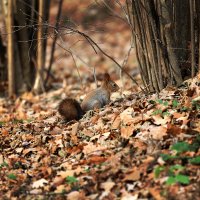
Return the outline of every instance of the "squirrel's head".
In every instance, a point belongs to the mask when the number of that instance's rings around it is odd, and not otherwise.
[[[111,79],[109,74],[107,73],[105,73],[104,76],[104,83],[107,88],[110,92],[115,92],[119,90],[119,86],[113,81]]]

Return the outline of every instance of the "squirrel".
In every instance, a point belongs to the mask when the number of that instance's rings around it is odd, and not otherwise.
[[[110,97],[112,92],[115,92],[119,90],[119,86],[113,81],[111,80],[110,76],[107,72],[104,76],[102,83],[100,87],[88,93],[83,100],[81,104],[77,101],[75,99],[67,98],[61,101],[58,107],[58,111],[59,113],[66,121],[77,120],[81,119],[86,112],[90,110],[98,109],[103,107],[110,102]]]

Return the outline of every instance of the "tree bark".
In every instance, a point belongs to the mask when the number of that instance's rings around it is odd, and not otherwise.
[[[13,0],[8,0],[7,3],[8,8],[7,11],[7,25],[8,43],[7,51],[8,61],[8,94],[10,97],[14,95],[15,93],[15,82],[14,78],[15,76],[14,59],[14,55],[13,32]]]
[[[34,92],[39,93],[43,91],[44,89],[44,68],[45,60],[44,43],[44,35],[45,31],[44,27],[44,23],[43,19],[45,14],[45,4],[46,0],[39,0],[39,8],[38,25],[37,43],[37,59],[36,64],[37,64],[36,68],[37,70],[35,83],[33,88]]]
[[[38,25],[37,44],[37,59],[36,63],[37,63],[36,69],[37,69],[35,82],[34,84],[33,91],[37,93],[40,93],[45,90],[44,85],[44,74],[45,60],[46,42],[46,35],[48,25],[46,20],[48,19],[49,9],[50,1],[44,0],[39,0],[39,12]]]
[[[180,85],[182,82],[183,81],[181,72],[180,67],[178,63],[178,56],[175,49],[176,48],[174,34],[173,29],[172,10],[171,1],[169,0],[161,0],[162,17],[163,18],[162,23],[162,24],[164,27],[164,31],[167,48],[167,50],[170,66],[171,64],[172,73],[177,84],[178,85]]]

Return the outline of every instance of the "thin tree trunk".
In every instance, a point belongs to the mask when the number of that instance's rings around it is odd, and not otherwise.
[[[47,76],[45,80],[45,87],[47,83],[50,75],[51,68],[53,63],[54,58],[54,54],[57,38],[59,33],[57,32],[58,30],[60,18],[62,12],[62,8],[63,0],[60,0],[59,2],[58,11],[56,19],[56,26],[55,24],[56,30],[53,31],[55,31],[55,35],[52,46],[50,59],[49,64],[47,71]]]
[[[191,73],[192,79],[195,75],[195,65],[196,67],[195,60],[195,38],[194,23],[194,0],[190,0],[190,24],[191,28],[190,26],[191,34],[191,67],[192,71],[191,69]]]
[[[46,0],[39,0],[39,6],[38,31],[37,38],[38,42],[37,47],[37,63],[36,61],[37,67],[36,65],[37,71],[35,83],[33,89],[36,93],[39,93],[43,91],[44,89],[44,66],[45,62],[44,41],[44,31],[45,33],[44,26],[44,21],[43,21],[45,13],[45,4]]]
[[[8,10],[7,17],[7,25],[8,43],[7,51],[8,61],[8,93],[10,97],[14,95],[15,93],[15,86],[14,73],[15,75],[14,66],[14,52],[13,35],[13,0],[8,0],[8,7],[7,12]]]

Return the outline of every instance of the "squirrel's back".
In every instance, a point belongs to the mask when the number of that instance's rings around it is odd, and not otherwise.
[[[107,104],[110,100],[110,94],[107,90],[103,89],[100,87],[88,93],[87,96],[86,96],[81,104],[82,109],[86,112],[86,111],[95,109],[96,107],[96,109],[101,108]]]
[[[62,100],[60,104],[59,103],[58,111],[62,117],[63,116],[67,121],[74,120],[79,120],[83,115],[84,114],[82,109],[80,105],[75,99],[67,98],[63,100]]]

